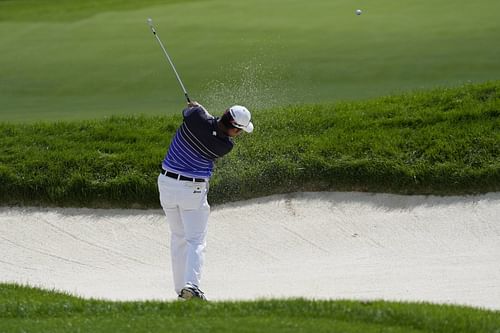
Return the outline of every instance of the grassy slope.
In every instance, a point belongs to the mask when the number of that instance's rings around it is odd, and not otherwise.
[[[238,138],[234,151],[219,161],[211,184],[210,201],[217,203],[292,191],[328,190],[434,194],[466,194],[500,190],[500,81],[482,84],[381,98],[369,101],[272,109],[254,113],[255,132]],[[158,207],[156,181],[158,166],[182,118],[177,116],[112,118],[101,120],[16,125],[5,123],[0,125],[0,203],[5,204],[83,206]]]
[[[0,8],[0,119],[21,122],[41,120],[86,119],[113,115],[174,113],[182,106],[182,95],[175,79],[145,22],[146,17],[152,16],[192,96],[215,111],[238,102],[254,109],[280,105],[327,102],[342,99],[361,99],[403,90],[497,79],[500,73],[500,43],[494,43],[500,36],[496,13],[500,12],[500,2],[495,0],[468,1],[458,0],[396,2],[388,0],[373,2],[362,0],[358,2],[319,0],[304,5],[302,0],[252,1],[213,0],[160,2],[155,0],[137,2],[109,0],[104,1],[2,0]],[[365,9],[362,16],[353,15],[357,6]]]
[[[157,332],[163,330],[179,332],[361,332],[394,332],[409,333],[414,332],[487,333],[497,333],[500,326],[500,313],[496,312],[455,306],[442,306],[418,303],[330,301],[286,300],[264,300],[249,302],[212,302],[208,303],[192,302],[110,302],[91,300],[85,300],[63,294],[7,284],[0,284],[0,332],[22,331],[29,332],[64,332],[77,330],[84,332]]]
[[[178,3],[186,3],[192,1],[204,1],[202,0],[144,0],[140,1],[132,0],[90,0],[80,1],[58,0],[0,0],[0,22],[69,22],[87,19],[102,12],[129,11],[138,10],[143,8],[162,4],[167,5]]]

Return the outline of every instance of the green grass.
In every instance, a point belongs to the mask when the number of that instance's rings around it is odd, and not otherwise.
[[[183,96],[173,74],[146,24],[146,18],[150,16],[155,20],[159,34],[165,43],[192,97],[215,111],[237,103],[245,104],[253,110],[287,105],[364,99],[403,91],[441,86],[458,86],[468,82],[481,82],[500,78],[500,26],[497,22],[500,2],[495,0],[468,1],[464,0],[376,1],[318,0],[306,3],[299,0],[266,1],[262,0],[236,1],[225,0],[181,1],[125,1],[1,0],[0,9],[0,120],[23,122],[103,118],[110,115],[173,114],[182,106]],[[364,9],[363,15],[357,17],[354,12],[357,7]]]
[[[254,112],[255,132],[238,137],[235,148],[229,155],[218,161],[209,194],[209,201],[216,203],[259,197],[279,193],[310,190],[387,192],[407,194],[472,194],[500,190],[500,81],[488,83],[413,93],[364,101],[277,108]],[[0,123],[0,204],[101,207],[159,207],[156,180],[159,165],[181,120],[180,114],[173,116],[112,117],[102,120],[24,124]]]
[[[0,332],[66,332],[70,331],[87,332],[248,332],[390,332],[411,333],[415,332],[486,333],[500,333],[500,312],[465,307],[419,303],[335,301],[316,301],[300,299],[280,300],[259,300],[248,302],[161,302],[157,301],[139,302],[114,302],[82,299],[60,293],[8,284],[0,284]]]
[[[186,3],[192,1],[204,1],[202,0],[145,0],[141,1],[129,0],[89,0],[81,1],[59,0],[0,0],[0,22],[71,22],[89,18],[103,12],[115,12],[139,10],[143,8],[159,5],[168,5],[178,3]]]

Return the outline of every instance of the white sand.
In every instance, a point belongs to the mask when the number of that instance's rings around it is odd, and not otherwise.
[[[282,297],[302,297],[320,299],[379,299],[461,304],[500,310],[500,193],[466,197],[408,196],[358,193],[300,193],[217,206],[211,214],[206,262],[202,288],[210,300]],[[81,296],[119,300],[152,299],[174,299],[170,267],[168,227],[162,210],[119,210],[8,208],[0,208],[0,281],[21,283],[67,291]]]

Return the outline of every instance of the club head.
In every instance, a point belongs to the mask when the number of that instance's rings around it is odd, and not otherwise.
[[[156,35],[156,31],[153,25],[153,22],[151,18],[149,18],[148,17],[147,22],[153,34]]]

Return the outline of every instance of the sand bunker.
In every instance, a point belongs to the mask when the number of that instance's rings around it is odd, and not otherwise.
[[[210,219],[207,255],[202,287],[210,300],[270,298],[275,297],[302,297],[318,299],[383,299],[463,304],[500,310],[500,193],[466,197],[408,196],[358,193],[298,193],[289,195],[274,196],[214,207]],[[67,291],[81,296],[118,300],[155,299],[166,300],[175,299],[170,269],[169,230],[162,210],[119,210],[8,208],[0,208],[0,281],[21,283]]]

